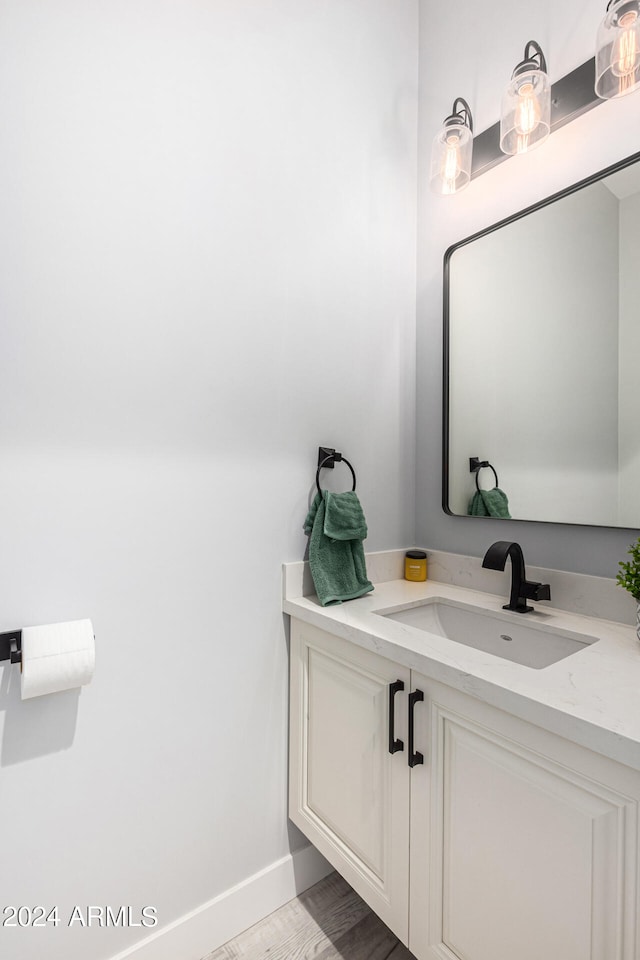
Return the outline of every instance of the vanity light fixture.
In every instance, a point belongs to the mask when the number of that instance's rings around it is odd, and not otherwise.
[[[512,155],[524,152],[541,143],[553,132],[608,99],[619,98],[640,87],[640,0],[608,0],[605,16],[598,30],[596,55],[551,85],[548,78],[545,57],[538,43],[530,40],[525,47],[524,58],[514,69],[510,84],[504,96],[500,120],[473,138],[470,109],[462,98],[455,101],[452,115],[447,118],[433,145],[430,181],[432,189],[439,194],[453,194],[466,186],[470,179],[476,178]],[[464,165],[468,156],[471,164],[470,174]]]
[[[550,132],[551,98],[551,86],[547,72],[546,59],[537,41],[529,41],[525,47],[524,58],[514,69],[510,82],[503,97],[500,127],[500,149],[504,154],[513,155],[524,153],[545,141]]]
[[[551,133],[604,102],[595,92],[594,85],[595,57],[592,58],[552,84],[550,91],[550,118],[549,127]],[[502,134],[502,122],[498,121],[492,126],[483,131],[474,138],[472,172],[472,180],[505,160],[511,155],[504,152],[501,146]],[[531,61],[538,66],[537,59],[531,56]],[[533,43],[527,44],[526,56]],[[627,2],[640,2],[640,0],[627,0]]]
[[[462,98],[457,98],[454,102],[451,114],[445,119],[442,127],[433,141],[430,174],[430,188],[439,195],[452,195],[463,189],[470,182],[473,144],[473,121],[469,104]]]
[[[598,28],[596,51],[596,72],[595,91],[600,98],[605,99],[619,98],[635,90],[640,82],[640,0],[609,0],[605,16]]]

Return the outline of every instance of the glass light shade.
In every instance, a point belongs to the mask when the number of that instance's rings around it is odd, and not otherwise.
[[[637,88],[640,81],[640,0],[616,0],[610,6],[598,29],[596,51],[596,71],[595,92],[601,99],[611,99],[623,96]]]
[[[545,141],[550,134],[551,92],[551,85],[547,74],[539,69],[525,69],[515,75],[509,84],[503,97],[500,126],[500,148],[505,154],[512,155],[524,153]]]
[[[473,142],[473,135],[462,119],[448,119],[434,139],[432,149],[430,175],[430,187],[434,193],[445,196],[455,194],[464,188],[470,182]]]

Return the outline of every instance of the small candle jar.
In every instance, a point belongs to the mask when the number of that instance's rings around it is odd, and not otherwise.
[[[408,550],[405,555],[405,579],[411,581],[426,581],[427,577],[427,555],[425,551],[419,550]]]

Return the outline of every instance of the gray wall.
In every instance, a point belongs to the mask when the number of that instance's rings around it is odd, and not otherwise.
[[[420,542],[433,547],[480,557],[495,539],[517,539],[522,543],[526,558],[534,564],[612,577],[617,571],[617,564],[639,531],[551,524],[448,517],[441,507],[441,425],[442,269],[444,252],[450,245],[638,150],[636,131],[640,118],[640,96],[623,101],[605,103],[552,135],[546,144],[529,154],[512,158],[472,182],[465,192],[453,197],[439,198],[429,193],[426,175],[419,177],[417,475],[417,529]],[[548,2],[526,7],[498,0],[489,6],[465,0],[457,7],[455,19],[444,6],[422,1],[420,9],[420,170],[428,169],[431,141],[456,96],[465,96],[474,111],[476,132],[497,121],[502,91],[529,38],[539,41],[548,60],[552,82],[593,56],[596,28],[604,13],[598,0],[585,3],[573,0],[559,7]]]

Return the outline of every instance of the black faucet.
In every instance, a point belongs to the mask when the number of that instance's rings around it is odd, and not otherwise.
[[[522,549],[517,542],[497,541],[490,546],[485,555],[482,563],[483,567],[495,570],[505,570],[507,557],[511,557],[512,571],[512,578],[509,604],[503,605],[503,609],[510,610],[521,613],[531,612],[534,608],[525,604],[525,600],[551,600],[549,584],[527,581],[525,575],[525,567]]]

